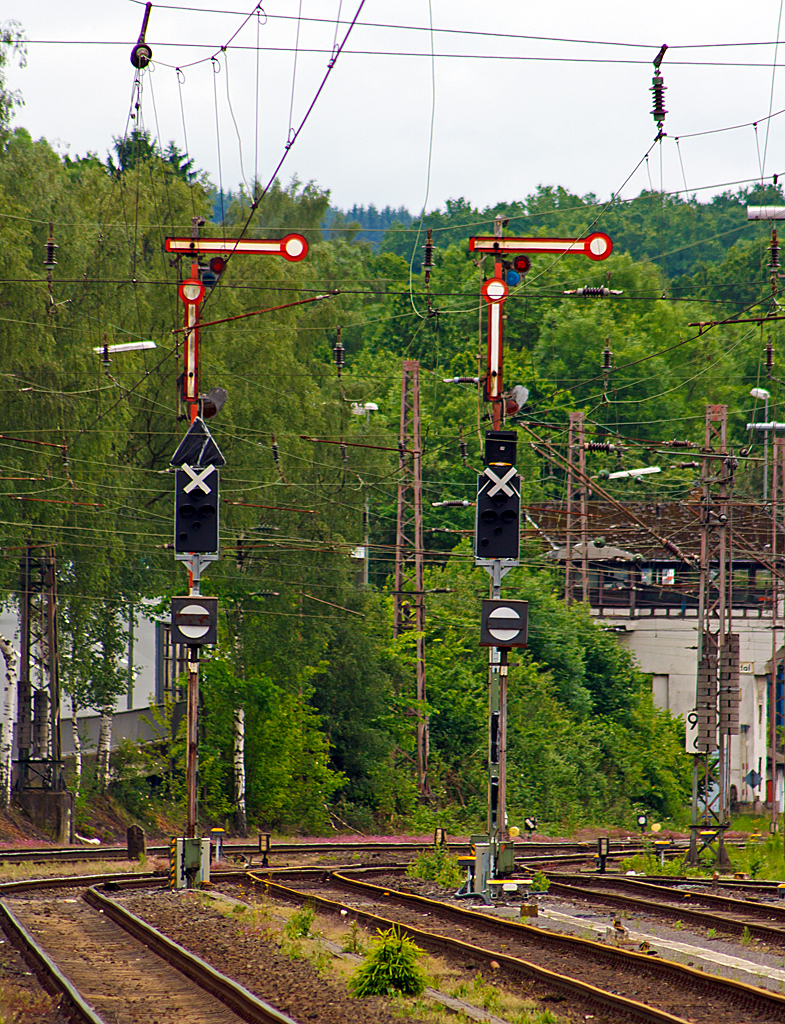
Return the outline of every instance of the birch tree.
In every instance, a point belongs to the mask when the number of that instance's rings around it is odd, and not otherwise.
[[[4,637],[0,635],[0,650],[4,656],[6,667],[6,674],[3,693],[3,710],[2,727],[0,733],[0,806],[8,807],[10,803],[12,774],[12,754],[18,675],[18,655],[12,643]]]

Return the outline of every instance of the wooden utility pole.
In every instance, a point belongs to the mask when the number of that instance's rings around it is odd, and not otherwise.
[[[431,797],[428,774],[429,738],[428,716],[423,710],[427,697],[426,690],[424,644],[425,616],[423,560],[422,477],[419,365],[418,361],[404,360],[402,366],[402,378],[399,446],[399,472],[397,514],[394,615],[394,636],[398,637],[407,626],[413,625],[416,632],[416,699],[418,705],[416,735],[418,790],[423,797]],[[414,615],[412,624],[408,602],[409,597],[414,597]],[[405,585],[412,582],[413,577],[414,591],[404,589]]]

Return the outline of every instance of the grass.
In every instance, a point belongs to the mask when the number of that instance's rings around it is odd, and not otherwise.
[[[54,1019],[58,1000],[42,992],[40,993],[33,992],[26,988],[7,982],[0,982],[0,1024],[40,1024],[41,1020]]]
[[[544,872],[537,870],[532,877],[532,883],[530,887],[530,892],[535,893],[547,893],[550,887],[550,882]]]
[[[661,864],[659,856],[652,853],[645,853],[622,859],[619,866],[623,872],[632,870],[639,875],[682,877],[705,877],[710,876],[713,870],[713,864],[690,866],[684,863],[680,857],[665,860],[664,865]]]
[[[445,847],[438,846],[421,852],[407,867],[406,872],[408,876],[430,881],[446,889],[457,889],[464,882],[464,873],[457,860]]]
[[[288,923],[301,911],[282,904],[274,903],[266,897],[258,897],[248,910],[242,907],[221,911],[239,920],[244,927],[255,926],[266,930],[271,941],[278,943],[284,955],[300,952],[296,958],[308,960],[319,972],[347,984],[355,968],[351,962],[332,955],[325,947],[325,940],[330,940],[346,951],[363,956],[372,943],[372,936],[354,921],[349,922],[327,915],[317,914],[310,925],[308,938],[300,939],[293,943],[285,938],[284,931]],[[512,1024],[567,1024],[567,1020],[548,1010],[541,1010],[535,1000],[516,994],[490,978],[478,975],[467,982],[465,969],[447,964],[439,958],[425,954],[419,961],[430,985],[481,1009],[484,1002],[499,1006],[494,1012]],[[388,997],[392,1013],[403,1019],[415,1019],[422,1024],[455,1024],[456,1014],[426,995],[410,996],[396,994]],[[223,905],[218,901],[212,901],[218,909]]]
[[[118,873],[122,872],[140,873],[168,867],[166,862],[148,858],[145,862],[129,861],[61,862],[35,863],[31,861],[4,863],[0,853],[0,882],[4,882],[37,878],[81,876],[85,875]]]
[[[746,873],[755,878],[779,880],[785,878],[785,852],[782,835],[769,835],[756,842],[748,842],[745,848],[733,848],[729,850],[735,869]]]

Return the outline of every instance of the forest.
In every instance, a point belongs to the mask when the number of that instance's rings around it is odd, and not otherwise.
[[[173,483],[169,462],[188,425],[177,385],[183,357],[177,282],[189,269],[164,253],[164,237],[190,234],[193,217],[205,218],[204,233],[269,238],[300,231],[311,247],[302,263],[236,257],[210,290],[201,318],[214,321],[322,295],[320,300],[203,329],[201,343],[202,388],[224,387],[230,397],[209,426],[223,453],[220,558],[204,577],[203,592],[220,598],[219,640],[202,675],[199,817],[232,826],[317,832],[336,827],[366,832],[439,824],[471,831],[483,824],[486,802],[487,654],[477,646],[480,602],[489,585],[472,556],[473,509],[433,507],[442,499],[473,499],[487,418],[475,386],[443,383],[445,378],[475,375],[485,340],[479,288],[488,269],[468,251],[471,234],[491,234],[499,213],[511,234],[576,237],[598,229],[612,236],[615,251],[603,264],[538,255],[507,303],[505,380],[529,388],[529,402],[507,424],[536,424],[554,445],[564,445],[569,411],[584,409],[590,439],[623,441],[627,468],[646,464],[645,443],[678,436],[700,441],[705,403],[727,403],[734,444],[749,443],[750,388],[764,382],[779,403],[779,381],[765,381],[765,337],[756,324],[723,325],[703,333],[689,324],[726,319],[770,302],[768,228],[746,220],[745,205],[784,201],[774,182],[708,198],[650,191],[631,199],[578,196],[557,185],[481,210],[459,197],[421,216],[402,210],[337,210],[327,182],[279,180],[253,208],[254,192],[223,193],[174,144],[136,128],[107,155],[65,157],[15,123],[13,98],[4,92],[0,108],[0,362],[5,389],[0,418],[1,598],[9,610],[17,607],[19,552],[28,544],[52,546],[57,556],[62,686],[68,707],[109,714],[127,684],[123,665],[129,609],[162,616],[188,583],[172,552]],[[653,705],[650,679],[583,605],[564,606],[561,580],[536,532],[525,530],[520,565],[505,581],[505,595],[530,601],[530,645],[509,671],[509,821],[531,813],[555,827],[630,822],[639,808],[684,821],[691,774],[681,723]],[[402,359],[420,361],[423,435],[427,705],[415,701],[414,632],[393,636],[392,622]],[[109,771],[70,779],[84,799],[102,788],[145,821],[162,805],[183,812],[183,729],[169,742],[174,707],[155,709],[162,743],[119,747]],[[519,431],[524,504],[565,497],[564,473]],[[656,478],[614,483],[616,497],[676,498],[690,493],[697,477],[675,462]],[[418,796],[414,753],[415,723],[429,717],[431,800]],[[118,354],[105,367],[95,347],[151,339],[156,349]],[[366,506],[370,541],[368,586],[353,552],[363,541]],[[435,268],[426,287],[421,263],[427,229],[435,242]],[[760,470],[740,469],[737,494],[758,493]],[[234,769],[238,721],[245,731],[244,783]],[[615,455],[591,454],[590,473],[616,468]],[[621,293],[594,299],[568,293],[588,284]],[[57,250],[49,281],[44,261],[50,224]],[[340,375],[332,354],[339,332],[347,355]],[[601,374],[606,343],[614,361],[607,383]],[[775,368],[781,341],[774,324]]]

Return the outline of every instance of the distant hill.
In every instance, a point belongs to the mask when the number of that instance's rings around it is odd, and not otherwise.
[[[379,249],[384,232],[394,224],[399,224],[407,228],[414,219],[412,214],[404,207],[393,209],[390,205],[379,211],[372,203],[368,207],[355,205],[346,211],[331,206],[322,224],[323,229],[336,231],[342,226],[348,227],[353,224],[359,224],[362,229],[354,237],[369,243],[375,250]]]

